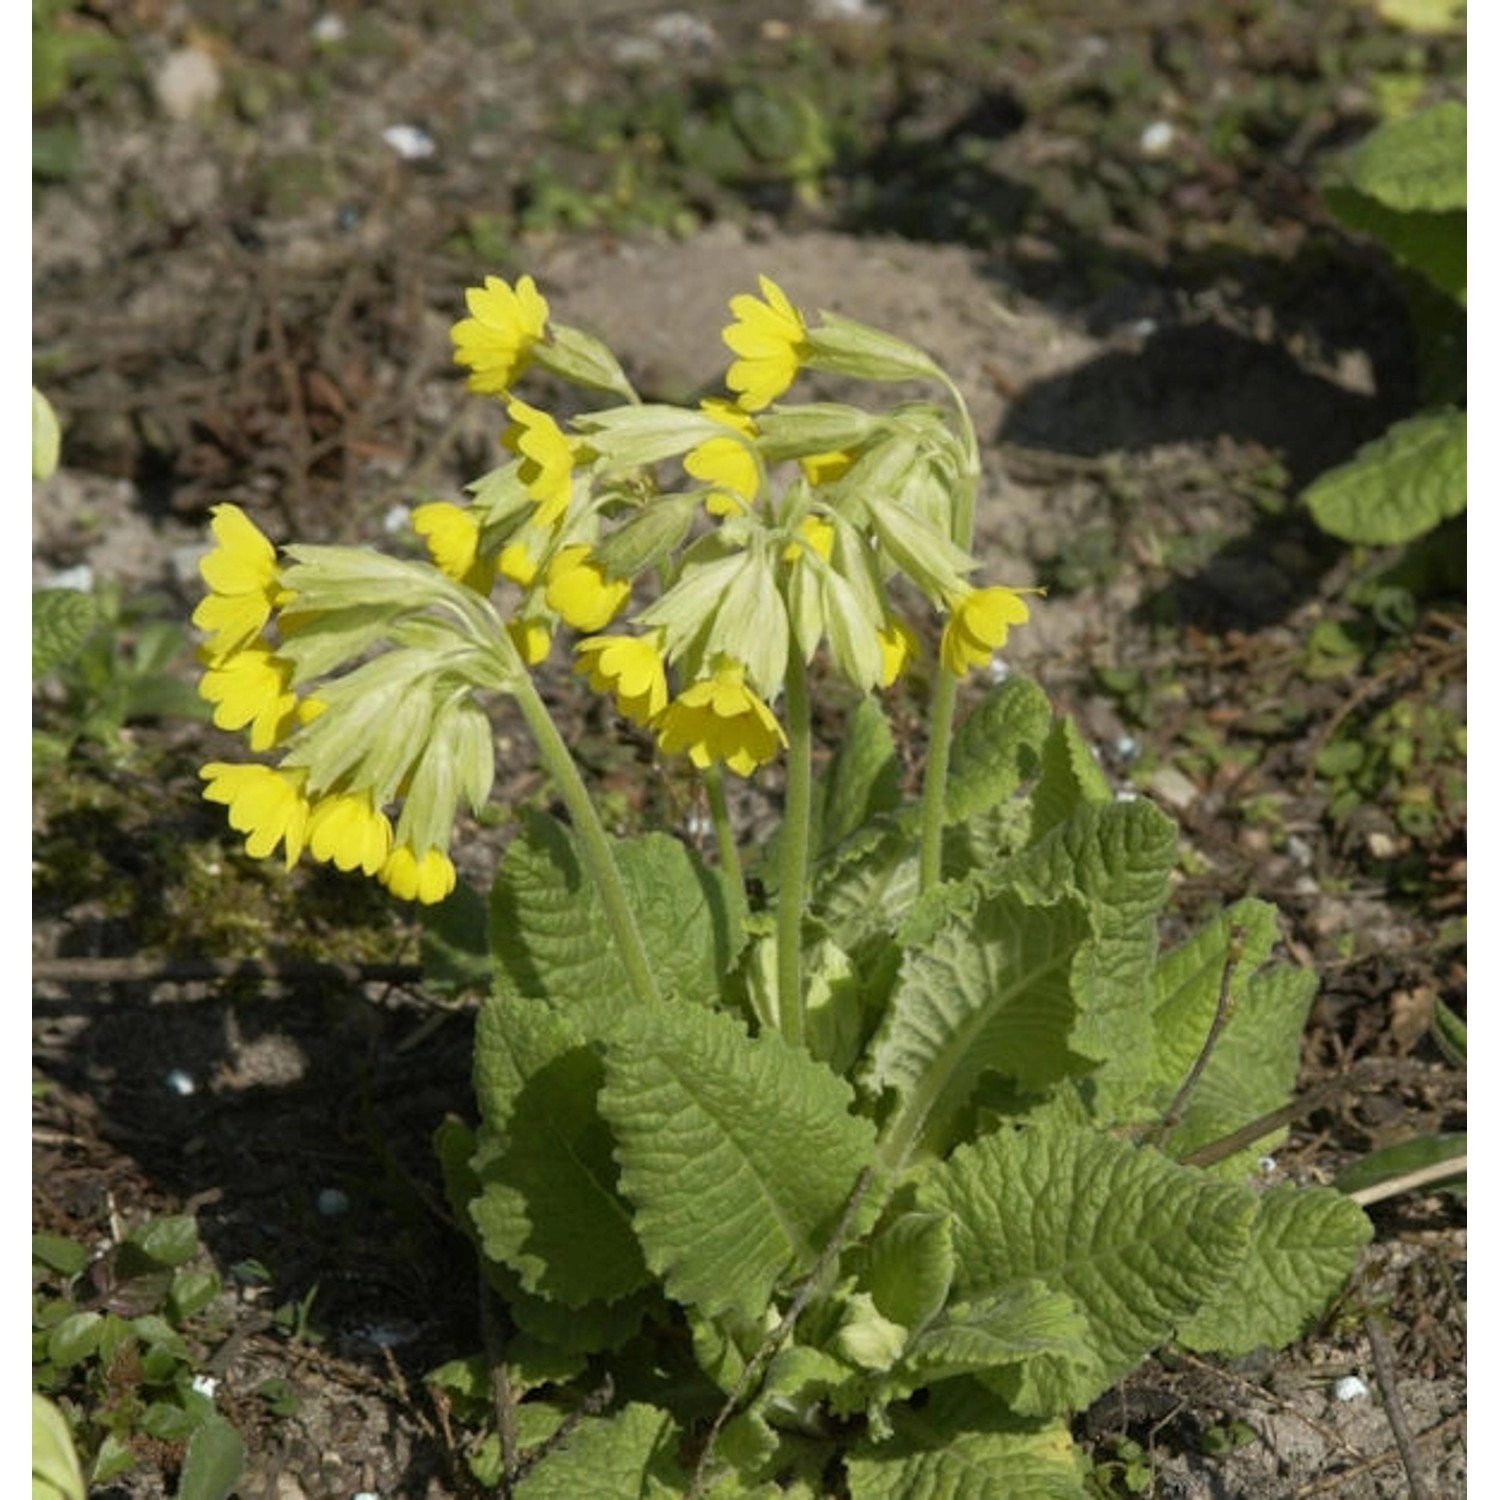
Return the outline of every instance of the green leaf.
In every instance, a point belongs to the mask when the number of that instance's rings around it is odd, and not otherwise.
[[[894,1438],[882,1443],[862,1442],[847,1462],[850,1500],[1084,1500],[1084,1467],[1064,1422],[1033,1422],[1006,1413],[993,1396],[979,1388],[956,1382],[936,1388],[922,1409],[903,1409],[894,1418]]]
[[[98,606],[93,596],[73,589],[44,589],[34,592],[32,599],[32,679],[37,679],[74,658],[99,621]]]
[[[449,997],[470,989],[488,990],[493,982],[494,966],[488,942],[488,911],[483,897],[462,879],[446,899],[422,910],[421,955],[424,986]]]
[[[1321,475],[1305,492],[1305,499],[1319,527],[1340,540],[1376,545],[1399,545],[1433,529],[1442,521],[1463,511],[1467,506],[1466,413],[1453,411],[1420,415],[1394,425],[1386,434],[1361,448],[1352,460]]]
[[[1429,1135],[1397,1143],[1370,1153],[1344,1168],[1334,1179],[1334,1186],[1344,1193],[1353,1193],[1444,1162],[1464,1157],[1467,1152],[1467,1133]],[[1456,1164],[1454,1170],[1455,1178],[1464,1173],[1463,1164]]]
[[[67,1368],[91,1357],[98,1348],[104,1314],[91,1310],[72,1313],[50,1331],[47,1344],[48,1359],[59,1368]]]
[[[1085,956],[1086,972],[1074,998],[1080,1009],[1068,1043],[1072,1050],[1102,1063],[1087,1081],[1095,1117],[1113,1124],[1121,1101],[1134,1097],[1148,1062],[1153,1040],[1143,1010],[1157,949],[1157,917],[1164,905],[1175,860],[1177,831],[1170,818],[1146,801],[1087,803],[1023,854],[991,874],[991,889],[1012,885],[1039,903],[1069,892],[1080,894],[1087,903],[1095,937]]]
[[[596,1102],[604,1076],[603,1062],[571,1018],[538,1001],[495,996],[481,1007],[475,1033],[475,1087],[483,1121],[473,1165],[482,1189],[469,1208],[486,1254],[516,1270],[526,1291],[578,1307],[593,1301],[612,1302],[646,1283],[647,1271],[632,1229],[629,1206],[618,1196],[612,1138]]]
[[[132,1231],[127,1238],[153,1261],[162,1266],[176,1266],[184,1264],[198,1252],[199,1242],[196,1220],[190,1215],[172,1215],[153,1219]]]
[[[66,1418],[58,1407],[34,1390],[32,1396],[32,1500],[85,1500],[86,1490],[81,1467]]]
[[[228,1420],[215,1414],[205,1418],[189,1438],[177,1495],[179,1500],[224,1500],[234,1491],[243,1471],[245,1460],[245,1446],[239,1433]]]
[[[1325,188],[1324,197],[1333,214],[1350,230],[1378,241],[1395,262],[1420,277],[1462,309],[1467,303],[1467,214],[1460,210],[1444,212],[1402,211],[1388,207],[1353,188],[1338,184]],[[1430,330],[1423,328],[1418,335],[1425,337]]]
[[[877,699],[862,698],[850,719],[820,787],[821,796],[814,848],[820,852],[833,848],[879,815],[900,804],[899,765],[890,728]]]
[[[1051,1290],[1039,1279],[1020,1279],[994,1295],[952,1305],[942,1318],[910,1341],[903,1361],[924,1383],[966,1372],[981,1375],[1046,1354],[1081,1365],[1088,1362],[1086,1321],[1066,1294]]]
[[[901,1102],[886,1132],[889,1162],[903,1160],[914,1146],[940,1156],[949,1145],[982,1074],[990,1069],[1034,1092],[1087,1067],[1087,1061],[1069,1049],[1069,1034],[1076,1015],[1075,974],[1081,950],[1091,935],[1086,909],[1077,898],[1065,895],[1043,905],[1010,890],[957,909],[927,940],[908,954],[861,1082],[873,1094],[894,1088]]]
[[[1134,1146],[1093,1130],[1053,1126],[1000,1130],[954,1152],[949,1161],[930,1170],[917,1191],[918,1206],[952,1214],[956,1258],[955,1297],[970,1301],[998,1294],[1019,1280],[1035,1277],[1068,1296],[1087,1321],[1087,1365],[1044,1358],[1020,1367],[1006,1392],[1016,1410],[1041,1415],[1080,1409],[1136,1364],[1230,1279],[1246,1254],[1257,1201],[1248,1190],[1217,1182],[1175,1164],[1153,1150]]]
[[[626,1496],[646,1500],[677,1500],[687,1491],[688,1477],[675,1458],[680,1436],[669,1413],[644,1404],[632,1403],[607,1419],[582,1421],[559,1447],[528,1473],[515,1490],[516,1500],[620,1500]]]
[[[848,1113],[853,1094],[847,1083],[772,1032],[752,1040],[730,1015],[677,1005],[632,1012],[609,1044],[600,1109],[615,1131],[623,1192],[636,1206],[635,1227],[652,1270],[663,1277],[670,1295],[711,1315],[732,1308],[759,1317],[781,1277],[807,1270],[825,1245],[869,1156],[874,1132],[869,1122]]]
[[[974,707],[955,732],[944,809],[946,823],[960,823],[1010,798],[1024,780],[1035,774],[1052,714],[1045,692],[1030,679],[1015,675],[998,686]]]
[[[1234,1357],[1264,1346],[1278,1348],[1297,1340],[1346,1284],[1360,1252],[1371,1238],[1372,1228],[1362,1209],[1335,1190],[1280,1184],[1261,1197],[1251,1231],[1248,1256],[1216,1296],[1178,1325],[1178,1339],[1193,1349]]]
[[[1041,772],[1031,796],[1031,822],[1029,842],[1034,844],[1052,829],[1066,822],[1083,806],[1110,802],[1112,796],[1110,787],[1094,756],[1071,718],[1061,717],[1054,722],[1041,751]]]
[[[76,1275],[87,1267],[91,1257],[87,1248],[64,1236],[45,1234],[34,1234],[32,1238],[32,1257],[34,1263],[38,1262],[66,1276]]]
[[[1349,166],[1353,187],[1390,208],[1404,211],[1421,210],[1438,212],[1466,207],[1467,181],[1467,113],[1464,103],[1445,101],[1417,114],[1386,122],[1370,134],[1354,152]]]
[[[1254,975],[1248,982],[1229,1024],[1225,1027],[1193,1089],[1180,1120],[1167,1142],[1170,1153],[1179,1158],[1288,1103],[1294,1089],[1301,1056],[1300,1040],[1318,983],[1316,972],[1278,965]],[[1270,1134],[1214,1167],[1215,1175],[1231,1180],[1245,1176],[1255,1159],[1280,1138]]]
[[[523,997],[545,997],[596,1034],[616,1015],[636,1003],[600,899],[587,875],[571,831],[552,818],[528,813],[524,832],[509,847],[491,893],[490,938],[500,992]],[[720,871],[709,869],[680,842],[662,833],[614,842],[614,852],[652,969],[664,994],[701,1004],[714,1003],[741,945],[739,926]]]
[[[919,1330],[940,1312],[948,1297],[954,1270],[954,1258],[950,1221],[943,1215],[909,1212],[896,1216],[867,1244],[859,1283],[869,1291],[880,1315],[910,1330]]]

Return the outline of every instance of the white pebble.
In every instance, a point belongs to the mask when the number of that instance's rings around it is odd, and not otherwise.
[[[1175,137],[1174,127],[1166,120],[1156,120],[1147,125],[1143,130],[1139,139],[1139,148],[1144,155],[1151,157],[1163,156],[1170,149]]]
[[[170,1091],[180,1097],[189,1097],[196,1092],[196,1083],[193,1077],[183,1069],[173,1069],[165,1077],[165,1085]]]
[[[1335,1400],[1342,1402],[1348,1402],[1367,1398],[1369,1394],[1368,1386],[1358,1377],[1353,1375],[1340,1378],[1332,1387],[1332,1393]]]
[[[405,160],[422,160],[432,157],[436,152],[436,144],[428,133],[417,126],[403,123],[387,127],[382,133],[382,139]]]
[[[350,1206],[349,1196],[339,1188],[323,1188],[317,1195],[317,1207],[320,1214],[326,1217],[335,1217],[347,1212]]]

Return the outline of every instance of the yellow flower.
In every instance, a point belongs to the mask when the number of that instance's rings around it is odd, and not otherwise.
[[[831,557],[835,535],[834,525],[820,517],[810,514],[799,524],[798,533],[801,540],[789,543],[783,550],[783,558],[789,564],[794,563],[801,557],[804,543],[825,562]]]
[[[301,770],[281,770],[258,764],[233,764],[213,762],[201,767],[200,776],[209,783],[202,792],[205,799],[228,806],[228,820],[232,828],[247,835],[246,850],[255,859],[271,856],[278,843],[285,843],[285,862],[288,869],[297,861],[305,844],[310,807],[303,791],[306,773]]]
[[[434,563],[448,576],[484,595],[489,594],[494,582],[495,568],[492,560],[479,557],[480,526],[472,512],[448,502],[434,502],[418,506],[412,513],[412,525],[417,534],[423,537]]]
[[[545,527],[553,526],[562,518],[571,497],[573,460],[572,445],[551,416],[518,399],[512,399],[506,408],[512,424],[502,436],[502,444],[521,459],[519,477],[537,504],[534,521]]]
[[[575,671],[588,674],[590,685],[596,692],[612,692],[619,712],[644,728],[662,711],[667,701],[667,685],[658,632],[645,636],[610,635],[590,637],[578,643]]]
[[[333,863],[339,870],[350,871],[358,869],[371,876],[377,875],[389,856],[392,840],[391,826],[385,814],[374,805],[370,789],[333,793],[312,804],[307,827],[307,847],[316,860]]]
[[[732,352],[739,356],[726,373],[726,384],[737,394],[739,406],[752,413],[770,404],[790,387],[807,352],[806,325],[802,316],[775,283],[763,275],[758,278],[764,302],[747,293],[731,298],[730,309],[737,321],[725,327],[721,335]]]
[[[511,541],[501,549],[498,560],[498,570],[502,576],[524,588],[528,588],[534,580],[537,572],[537,564],[523,541]]]
[[[760,469],[752,452],[735,437],[712,437],[689,451],[683,458],[683,466],[688,475],[719,488],[705,503],[711,513],[725,515],[738,513],[755,499],[760,487]],[[702,411],[715,420],[748,436],[754,436],[755,424],[749,413],[721,398],[708,398],[700,403]]]
[[[590,560],[590,548],[582,543],[562,548],[549,565],[545,598],[547,605],[578,631],[591,632],[601,630],[613,618],[629,597],[631,583],[628,579],[608,580],[596,562]]]
[[[451,331],[456,363],[471,368],[467,381],[470,390],[486,394],[505,394],[529,362],[531,347],[544,336],[549,309],[530,276],[522,276],[513,289],[500,278],[486,276],[483,288],[469,288],[464,295],[471,316],[455,324]]]
[[[403,900],[415,900],[424,904],[435,904],[451,893],[456,884],[456,873],[450,858],[444,851],[435,847],[428,848],[419,860],[410,844],[400,844],[393,849],[378,873],[378,879],[392,894]]]
[[[833,482],[843,477],[853,465],[856,455],[840,450],[805,455],[797,461],[809,483],[815,486]]]
[[[911,661],[919,655],[919,643],[913,631],[899,618],[892,616],[888,624],[877,632],[882,661],[880,681],[881,687],[888,687],[898,679]]]
[[[277,658],[265,644],[250,645],[207,669],[199,683],[199,695],[214,705],[213,722],[220,729],[235,730],[250,726],[249,743],[252,750],[263,751],[278,743],[290,729],[297,714],[297,697],[290,687],[291,664]]]
[[[962,676],[972,667],[985,665],[1005,643],[1010,625],[1025,623],[1029,617],[1028,607],[1017,590],[1002,586],[968,590],[954,605],[940,640],[942,665],[955,675]]]
[[[720,760],[741,776],[748,776],[757,766],[770,760],[786,742],[786,735],[766,704],[744,683],[744,666],[736,661],[721,665],[713,676],[694,683],[668,705],[657,722],[661,747],[668,752],[685,751],[700,770]]]
[[[536,619],[514,619],[507,624],[507,632],[524,662],[529,666],[535,666],[546,658],[550,649],[552,634],[550,626],[544,621]]]
[[[280,585],[274,547],[242,510],[231,504],[213,506],[211,529],[218,545],[200,562],[200,572],[210,591],[193,612],[193,624],[211,635],[203,650],[208,661],[216,665],[254,640],[266,625],[274,608],[292,597]]]

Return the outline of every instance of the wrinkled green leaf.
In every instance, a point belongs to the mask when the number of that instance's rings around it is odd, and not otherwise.
[[[851,716],[825,776],[819,781],[813,849],[820,852],[831,849],[867,825],[876,816],[895,808],[900,802],[899,764],[889,726],[877,698],[863,698]]]
[[[688,1477],[675,1456],[680,1437],[669,1413],[640,1403],[631,1403],[608,1418],[585,1420],[515,1488],[516,1500],[621,1500],[625,1496],[648,1500],[678,1500],[687,1491]]]
[[[1082,949],[1091,936],[1087,912],[1077,897],[1063,896],[1047,904],[1033,903],[1013,891],[1003,891],[958,910],[906,959],[884,1021],[874,1039],[862,1084],[873,1094],[895,1089],[901,1102],[886,1135],[887,1160],[894,1166],[913,1146],[942,1155],[983,1073],[993,1071],[1034,1092],[1088,1066],[1070,1047],[1069,1034],[1076,1016],[1075,973]]]
[[[572,832],[555,820],[534,812],[526,817],[524,832],[509,846],[491,894],[490,937],[500,992],[523,997],[545,997],[595,1033],[635,1001],[603,907],[581,860]],[[716,1002],[742,942],[738,922],[720,871],[709,869],[680,842],[661,833],[614,841],[614,852],[652,969],[664,994],[704,1005]]]
[[[1050,1126],[1000,1130],[954,1152],[949,1161],[930,1170],[917,1189],[918,1206],[952,1214],[957,1267],[953,1295],[968,1302],[1000,1293],[1016,1281],[1038,1276],[1052,1289],[1066,1294],[1087,1321],[1087,1365],[1043,1358],[1022,1366],[1006,1391],[1017,1411],[1043,1415],[1080,1409],[1167,1338],[1174,1327],[1220,1291],[1247,1253],[1257,1201],[1249,1191],[1177,1166],[1152,1149],[1133,1146],[1093,1130]]]
[[[1178,1338],[1190,1348],[1234,1357],[1263,1346],[1280,1347],[1297,1340],[1347,1282],[1359,1254],[1371,1237],[1372,1227],[1362,1210],[1338,1191],[1281,1184],[1262,1196],[1251,1230],[1249,1252],[1233,1276],[1214,1297],[1179,1325]]]
[[[1361,448],[1352,460],[1321,475],[1304,494],[1319,528],[1342,540],[1375,545],[1397,545],[1411,540],[1466,509],[1467,502],[1466,413],[1446,411],[1417,416],[1394,425],[1386,434]]]
[[[514,1268],[528,1292],[557,1299],[573,1307],[619,1298],[645,1284],[647,1271],[631,1226],[629,1206],[618,1196],[612,1135],[598,1111],[597,1098],[605,1066],[574,1021],[540,1001],[493,997],[481,1007],[476,1029],[475,1086],[483,1120],[473,1167],[482,1189],[469,1208],[487,1255]]]
[[[1092,752],[1071,719],[1063,717],[1055,720],[1042,748],[1040,775],[1030,797],[1031,821],[1029,842],[1035,843],[1052,829],[1066,822],[1083,806],[1108,802],[1111,798],[1110,787]]]
[[[1467,114],[1465,105],[1456,101],[1445,101],[1414,115],[1388,121],[1371,133],[1351,155],[1350,176],[1353,187],[1389,208],[1405,211],[1442,211],[1465,208],[1467,195]]]
[[[1052,715],[1045,693],[1030,679],[1013,675],[982,699],[960,724],[954,736],[945,801],[945,822],[960,823],[1009,799],[1025,779],[1035,774]]]
[[[955,1268],[950,1221],[943,1215],[907,1212],[896,1217],[871,1240],[864,1255],[860,1284],[869,1291],[876,1307],[885,1318],[916,1332],[940,1312],[947,1298]]]
[[[663,1277],[670,1296],[711,1314],[734,1308],[758,1317],[780,1278],[807,1270],[825,1245],[869,1156],[874,1132],[869,1122],[848,1113],[853,1096],[848,1084],[773,1032],[751,1039],[731,1015],[681,1006],[639,1009],[624,1019],[608,1050],[600,1109],[615,1131],[622,1190],[636,1207],[635,1228],[652,1270]]]

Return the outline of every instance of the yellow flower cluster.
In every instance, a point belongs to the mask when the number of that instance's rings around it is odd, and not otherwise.
[[[214,724],[226,730],[247,729],[250,749],[264,752],[282,745],[295,728],[314,719],[324,707],[316,698],[299,699],[292,687],[293,665],[266,636],[275,612],[295,602],[293,594],[282,585],[274,547],[240,508],[225,503],[213,508],[211,526],[216,543],[199,568],[210,591],[194,612],[194,623],[209,635],[199,652],[204,668],[199,693],[214,706]],[[419,851],[395,841],[390,821],[365,789],[333,787],[313,796],[306,768],[212,762],[202,767],[205,799],[227,806],[230,826],[246,836],[246,851],[256,858],[270,857],[281,845],[289,869],[305,850],[313,859],[375,877],[400,897],[431,903],[450,893],[457,878],[445,850],[434,846]],[[428,517],[445,546],[461,545],[461,531],[440,515]]]

